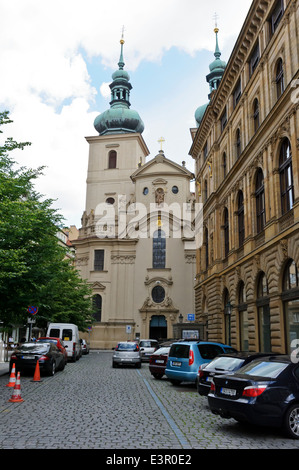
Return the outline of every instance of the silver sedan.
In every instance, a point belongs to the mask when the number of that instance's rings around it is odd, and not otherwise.
[[[141,366],[141,355],[139,345],[134,342],[119,342],[113,353],[112,363],[112,367],[114,368],[121,365],[131,365],[140,368]]]

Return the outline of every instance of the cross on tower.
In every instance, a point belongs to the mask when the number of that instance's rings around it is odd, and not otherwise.
[[[162,136],[158,141],[161,145],[161,152],[163,149],[163,142],[165,142],[165,140]]]
[[[214,16],[213,17],[215,21],[215,28],[219,27],[218,26],[217,21],[219,17],[217,13],[215,12]]]

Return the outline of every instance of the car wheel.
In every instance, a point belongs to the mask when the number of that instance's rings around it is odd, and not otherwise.
[[[163,375],[162,374],[158,374],[157,373],[153,374],[154,378],[159,380],[162,379]]]
[[[178,380],[173,379],[169,381],[174,385],[180,385],[181,381],[179,380]]]
[[[51,364],[50,368],[49,373],[50,376],[54,376],[56,369],[56,364],[54,360]]]
[[[299,439],[299,404],[293,404],[287,411],[285,416],[284,427],[287,434],[291,437],[297,439]]]

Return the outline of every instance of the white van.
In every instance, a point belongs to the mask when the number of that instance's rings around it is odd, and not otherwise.
[[[47,337],[54,337],[59,338],[63,341],[68,355],[68,359],[74,361],[74,362],[80,358],[82,354],[80,341],[79,340],[79,333],[78,326],[74,324],[66,323],[50,323],[48,326]]]

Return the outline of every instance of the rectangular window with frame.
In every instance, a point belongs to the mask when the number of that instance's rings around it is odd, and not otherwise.
[[[97,271],[103,271],[104,269],[104,250],[95,250],[94,253],[94,270]]]
[[[234,90],[233,95],[233,100],[234,108],[235,108],[240,100],[242,92],[241,89],[241,79],[239,79],[237,84]]]
[[[270,30],[271,37],[274,34],[279,25],[284,13],[284,9],[283,0],[278,0],[275,5],[269,18]]]
[[[227,112],[226,107],[221,117],[221,132],[223,132],[227,124]]]
[[[260,51],[259,44],[258,41],[252,52],[249,60],[249,64],[250,76],[251,77],[255,70],[259,62],[260,58]]]

